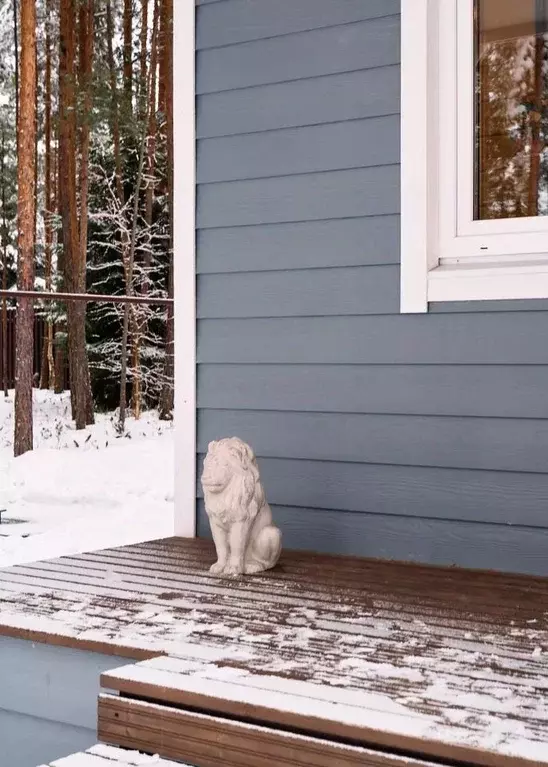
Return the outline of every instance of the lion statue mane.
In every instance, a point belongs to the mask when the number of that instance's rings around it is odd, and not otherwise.
[[[281,552],[281,531],[273,525],[271,510],[266,500],[256,459],[251,447],[238,438],[233,437],[210,442],[205,460],[201,479],[205,503],[218,558],[211,568],[211,573],[229,575],[254,574],[275,567]]]

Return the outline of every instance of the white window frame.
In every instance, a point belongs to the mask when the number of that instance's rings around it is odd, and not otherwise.
[[[195,0],[178,0],[174,4],[173,36],[174,40],[174,78],[173,89],[174,111],[174,309],[175,351],[175,492],[174,535],[194,538],[196,534],[196,308],[195,219],[196,152],[195,145]]]
[[[473,113],[474,105],[473,82],[473,0],[402,0],[401,87],[401,311],[408,313],[427,312],[428,302],[548,298],[548,217],[479,221],[473,219]]]

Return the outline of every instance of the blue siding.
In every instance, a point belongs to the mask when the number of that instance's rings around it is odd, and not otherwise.
[[[202,3],[197,8],[198,260],[198,450],[202,456],[210,439],[234,434],[250,441],[258,453],[269,499],[283,528],[286,546],[427,562],[548,574],[548,303],[541,301],[434,305],[427,316],[399,315],[399,2],[391,0],[221,0]],[[208,535],[206,518],[199,502],[199,532]]]
[[[200,138],[249,133],[257,131],[272,131],[277,129],[337,122],[399,113],[399,86],[400,68],[396,65],[304,79],[250,88],[207,94],[200,97],[198,132]]]
[[[4,637],[0,638],[0,764],[12,767],[32,767],[92,746],[97,742],[96,728],[97,716],[96,710],[100,676],[102,672],[127,664],[127,659]]]
[[[294,33],[392,15],[399,12],[399,0],[370,0],[366,3],[362,0],[345,0],[341,3],[330,0],[277,0],[269,3],[249,2],[249,0],[233,0],[229,3],[224,3],[217,8],[204,10],[198,15],[197,38],[199,48],[203,49]]]
[[[16,713],[0,710],[0,745],[2,754],[0,764],[6,767],[35,767],[89,748],[97,743],[96,728],[90,729],[81,728],[40,719]]]
[[[202,94],[302,79],[389,65],[398,63],[400,58],[399,37],[399,16],[389,16],[371,20],[291,34],[201,50],[197,60],[197,94]],[[212,9],[209,24],[215,24],[215,16],[224,7],[220,5]],[[272,5],[271,0],[255,0],[249,5],[260,4],[265,8]],[[364,15],[368,2],[363,2]],[[200,13],[198,8],[198,29]],[[230,3],[235,0],[222,0]]]
[[[398,115],[393,115],[311,126],[281,129],[215,138],[202,139],[199,143],[197,177],[199,183],[253,179],[325,171],[394,164],[399,163],[399,144],[400,122]]]

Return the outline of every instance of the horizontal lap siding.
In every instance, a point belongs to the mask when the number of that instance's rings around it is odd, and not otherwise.
[[[0,645],[0,765],[8,767],[34,767],[88,748],[96,743],[96,703],[99,692],[99,678],[101,673],[128,663],[127,659],[1,636]]]
[[[51,763],[55,760],[62,759],[68,754],[86,750],[97,742],[96,727],[87,729],[20,714],[0,709],[0,740],[2,751],[1,764],[7,767],[32,767]]]
[[[266,490],[290,547],[548,574],[548,317],[546,302],[435,305],[428,315],[399,315],[399,34],[399,3],[392,0],[279,0],[201,0],[197,11],[198,349],[198,450],[202,456],[209,440],[235,434],[249,441],[258,453]],[[199,501],[199,533],[209,534],[203,508]]]
[[[289,34],[342,24],[346,24],[399,13],[399,0],[344,0],[338,3],[331,0],[276,0],[276,2],[249,2],[249,0],[232,0],[214,9],[205,10],[198,15],[197,32],[197,43],[199,48],[217,47],[234,43]]]
[[[370,364],[539,365],[548,365],[548,312],[461,314],[365,316],[329,317],[302,317],[258,319],[203,319],[198,329],[198,351],[201,362],[312,364]]]
[[[304,127],[289,128],[237,136],[202,139],[199,144],[197,174],[198,183],[255,179],[273,176],[281,176],[393,164],[399,163],[399,144],[400,122],[398,114],[385,117],[371,118]]]
[[[197,234],[199,255],[198,270],[200,274],[256,271],[307,269],[327,267],[364,266],[386,264],[399,265],[399,216],[395,215],[364,217],[278,224],[265,224],[247,227],[222,227],[199,230]],[[368,247],[364,250],[363,242],[368,242]]]
[[[349,413],[303,413],[276,411],[225,410],[204,410],[200,416],[201,449],[206,450],[208,442],[221,433],[238,435],[254,446],[261,456],[361,463],[407,465],[522,472],[546,473],[548,450],[548,421],[499,418],[463,418],[409,415],[376,415]]]
[[[387,313],[397,311],[399,305],[398,266],[371,266],[336,269],[316,269],[206,275],[198,276],[198,314],[200,318],[287,317],[329,315],[337,316],[346,315]]]
[[[391,165],[327,172],[322,172],[198,185],[198,201],[197,224],[199,228],[230,226],[243,226],[335,218],[348,218],[399,213],[399,166]]]
[[[399,62],[399,16],[389,16],[383,18],[259,40],[199,51],[197,62],[197,94],[203,94],[332,74],[395,64]],[[271,4],[271,0],[262,0],[264,5]]]
[[[481,523],[509,525],[516,524],[531,527],[544,527],[548,497],[548,479],[546,474],[532,474],[471,470],[471,471],[410,466],[387,466],[372,464],[261,458],[261,469],[270,500],[274,505],[335,509],[343,515],[348,512],[407,517],[423,517],[475,523],[481,518]]]
[[[548,531],[518,526],[490,525],[416,517],[401,518],[384,515],[343,513],[331,510],[290,507],[273,507],[273,511],[285,534],[286,543],[296,549],[307,550],[311,548],[310,539],[313,530],[314,544],[317,549],[334,553],[407,561],[493,570],[501,569],[535,575],[546,572],[546,553],[548,549]],[[209,535],[205,512],[200,501],[198,505],[198,530],[200,535]]]
[[[385,67],[304,79],[231,91],[207,94],[200,97],[198,113],[197,130],[199,138],[238,134],[336,122],[393,114],[399,112],[399,87],[400,67],[395,65]]]
[[[203,409],[380,414],[394,414],[542,419],[548,418],[548,366],[488,365],[405,365],[243,364],[204,364],[200,366],[198,376],[199,407]],[[218,385],[222,375],[223,387]]]

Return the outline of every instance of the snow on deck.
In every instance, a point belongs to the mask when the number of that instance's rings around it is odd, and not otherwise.
[[[175,763],[161,758],[99,744],[89,749],[85,752],[78,753],[55,760],[48,765],[43,765],[40,767],[185,767],[179,762]]]
[[[172,689],[176,695],[208,697],[208,711],[243,706],[271,711],[265,721],[275,722],[276,713],[283,710],[304,720],[319,719],[326,733],[334,724],[364,732],[364,742],[382,744],[392,735],[425,742],[424,756],[440,758],[439,748],[455,748],[456,759],[469,752],[479,756],[472,763],[502,767],[507,764],[548,765],[548,581],[294,553],[285,554],[279,568],[260,577],[228,581],[210,575],[207,569],[214,558],[209,542],[171,539],[0,570],[0,633],[151,659],[118,673],[127,682]]]

